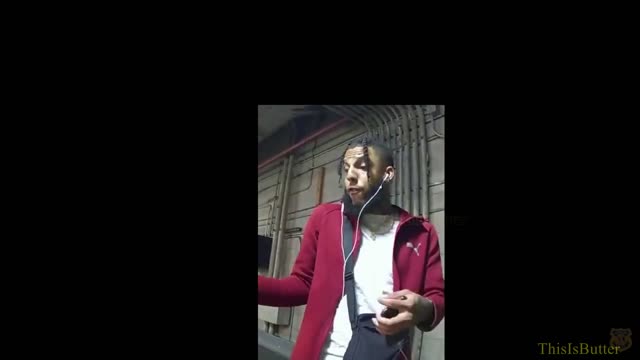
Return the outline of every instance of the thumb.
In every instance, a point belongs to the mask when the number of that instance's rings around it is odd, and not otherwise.
[[[406,295],[412,294],[411,293],[411,291],[407,290],[402,290],[398,291],[390,293],[386,291],[383,291],[383,297],[387,298],[398,299],[402,299],[402,300],[406,299]]]

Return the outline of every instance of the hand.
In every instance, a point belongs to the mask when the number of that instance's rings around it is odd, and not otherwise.
[[[407,329],[419,323],[428,319],[433,310],[433,306],[431,302],[422,296],[407,290],[402,290],[388,295],[377,300],[385,306],[398,310],[398,315],[390,319],[384,318],[379,314],[376,314],[376,318],[374,322],[378,331],[382,334],[387,335],[393,335],[399,332]]]

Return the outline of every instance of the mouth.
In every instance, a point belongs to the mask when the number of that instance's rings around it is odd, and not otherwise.
[[[362,192],[362,189],[356,188],[348,188],[348,192],[350,195],[354,195]]]

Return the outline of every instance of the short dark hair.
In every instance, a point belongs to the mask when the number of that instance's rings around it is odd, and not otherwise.
[[[394,167],[393,151],[383,143],[374,139],[368,137],[364,137],[348,144],[339,161],[338,166],[338,170],[339,182],[342,183],[342,175],[344,164],[344,157],[347,151],[350,149],[358,147],[363,147],[364,159],[367,171],[367,178],[370,174],[370,160],[368,152],[369,148],[374,148],[380,159],[383,167],[391,166]]]

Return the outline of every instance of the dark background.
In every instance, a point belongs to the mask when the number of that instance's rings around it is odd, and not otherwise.
[[[46,341],[30,347],[58,354],[85,355],[105,354],[190,356],[198,353],[216,357],[228,349],[236,356],[255,356],[256,281],[254,268],[255,140],[253,121],[258,103],[314,103],[307,98],[272,98],[211,110],[210,101],[202,97],[170,98],[161,96],[139,99],[104,111],[105,119],[126,109],[128,117],[82,128],[82,136],[65,135],[39,144],[50,151],[38,151],[56,161],[38,168],[52,181],[32,188],[23,204],[41,203],[46,221],[28,221],[23,229],[38,228],[20,244],[31,247],[28,258],[23,285],[35,295],[21,295],[28,307],[14,334],[40,334]],[[575,101],[485,99],[463,94],[441,94],[410,91],[407,95],[384,98],[380,93],[341,101],[319,97],[317,103],[443,103],[447,108],[446,141],[447,213],[446,358],[462,358],[470,350],[473,356],[539,358],[537,342],[608,344],[610,328],[630,328],[637,333],[637,273],[631,268],[636,260],[637,148],[636,131],[628,127],[636,115],[620,103],[588,98]],[[624,354],[628,359],[638,352],[635,346]],[[224,129],[213,123],[225,121]],[[232,338],[243,345],[231,345]]]

